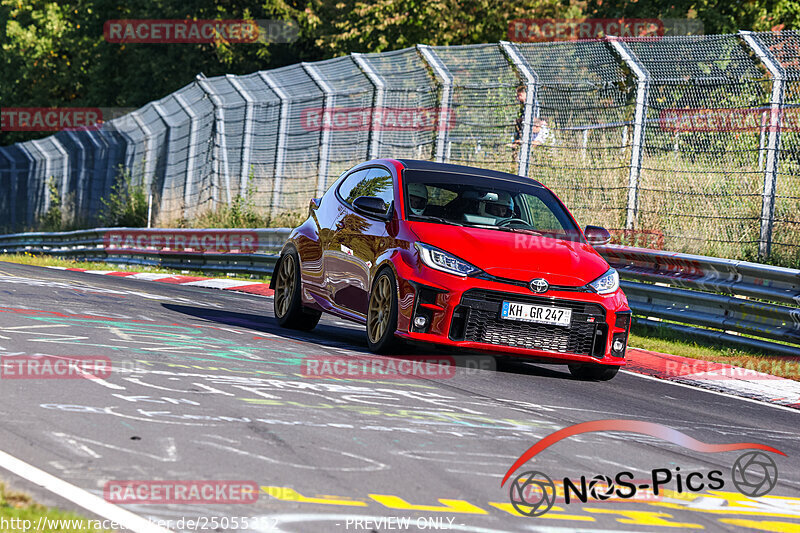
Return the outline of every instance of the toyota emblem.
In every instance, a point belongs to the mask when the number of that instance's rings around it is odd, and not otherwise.
[[[535,293],[542,293],[547,292],[549,288],[549,284],[546,280],[541,278],[537,278],[532,280],[529,284],[530,290]]]

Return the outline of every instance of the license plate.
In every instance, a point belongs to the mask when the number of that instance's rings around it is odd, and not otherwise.
[[[501,317],[503,319],[563,326],[569,326],[571,319],[571,309],[536,305],[504,301],[502,306]]]

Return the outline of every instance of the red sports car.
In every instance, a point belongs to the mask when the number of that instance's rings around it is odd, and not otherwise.
[[[535,180],[496,171],[423,161],[382,159],[363,163],[342,174],[321,199],[311,200],[308,220],[294,230],[282,250],[271,285],[275,289],[274,312],[282,327],[310,330],[316,325],[323,311],[366,325],[369,349],[379,353],[391,351],[398,341],[422,342],[475,351],[499,352],[547,363],[567,363],[574,376],[584,379],[610,380],[624,363],[631,314],[616,271],[591,247],[611,240],[604,228],[588,225],[584,233],[556,195]]]

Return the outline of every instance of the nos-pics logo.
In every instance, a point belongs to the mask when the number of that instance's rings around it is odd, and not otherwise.
[[[650,471],[650,475],[640,479],[634,479],[634,473],[624,471],[611,475],[581,476],[577,479],[566,477],[557,484],[546,473],[536,470],[526,470],[516,476],[509,487],[509,498],[513,507],[523,516],[540,516],[549,511],[557,500],[567,504],[580,502],[585,504],[590,498],[600,501],[615,499],[627,500],[642,497],[643,493],[657,497],[666,489],[679,493],[723,489],[727,478],[721,470],[701,471],[683,470],[678,466],[670,468],[655,468]],[[502,488],[514,473],[541,451],[566,438],[583,433],[614,431],[621,431],[652,436],[701,453],[715,453],[742,450],[749,450],[737,458],[731,467],[729,479],[738,491],[747,497],[759,497],[767,494],[776,486],[778,478],[778,467],[772,457],[764,451],[786,456],[783,452],[764,444],[752,443],[712,444],[702,442],[674,429],[655,423],[631,420],[599,420],[566,427],[543,438],[519,457],[506,473],[501,483]]]

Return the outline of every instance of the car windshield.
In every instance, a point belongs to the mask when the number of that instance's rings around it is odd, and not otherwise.
[[[571,240],[581,240],[580,231],[558,199],[549,191],[533,182],[529,185],[507,180],[443,172],[405,170],[404,174],[405,200],[405,211],[407,219],[446,224],[454,224],[503,231],[534,233],[547,237]]]

